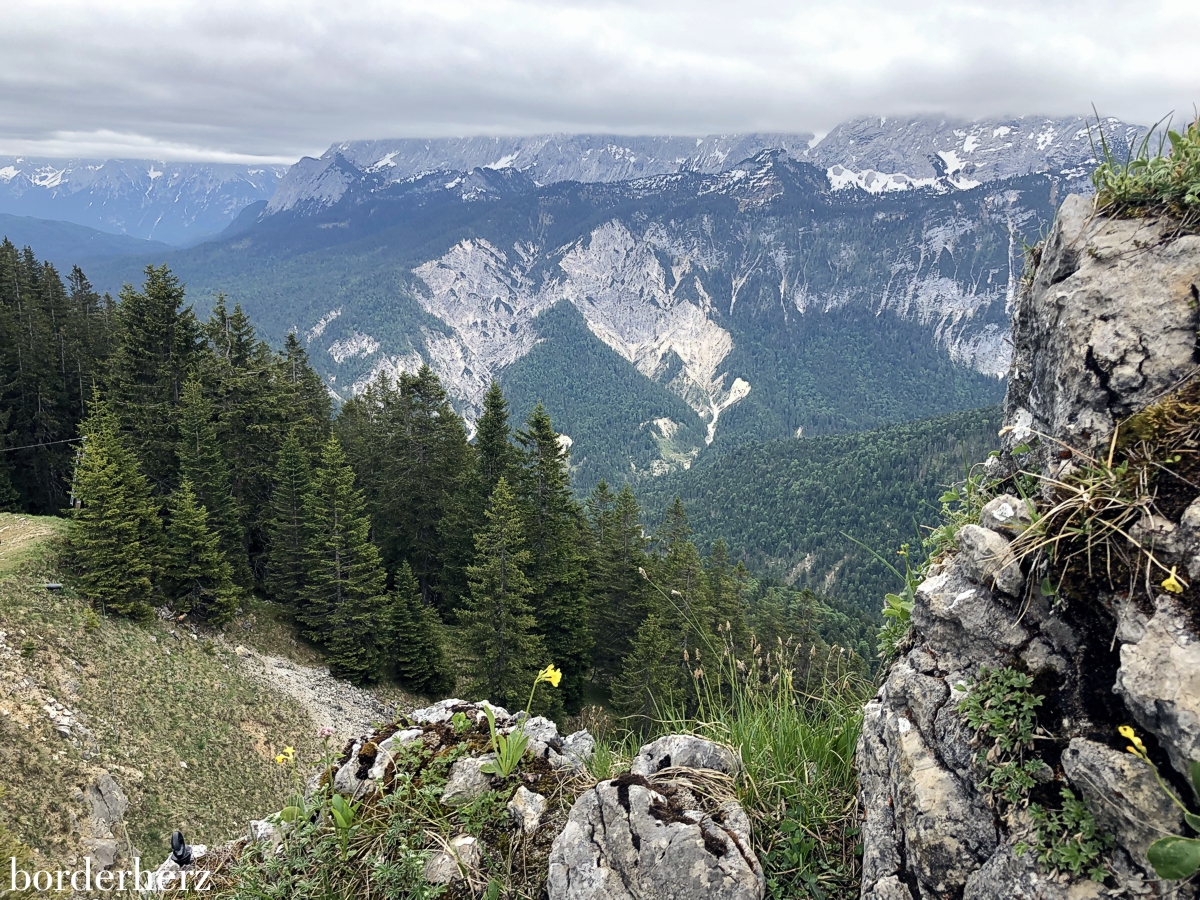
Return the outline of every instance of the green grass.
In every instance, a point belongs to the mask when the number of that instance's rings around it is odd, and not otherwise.
[[[1200,229],[1200,117],[1179,132],[1171,129],[1158,133],[1157,148],[1151,151],[1157,128],[1152,128],[1143,139],[1137,150],[1123,161],[1114,159],[1102,130],[1099,135],[1102,161],[1092,176],[1097,190],[1097,206],[1103,213],[1123,217],[1167,214],[1180,219],[1180,230],[1193,231]]]
[[[241,832],[247,819],[279,807],[291,788],[290,776],[272,758],[287,744],[312,757],[319,746],[311,718],[296,704],[244,675],[231,644],[200,632],[194,638],[185,623],[153,622],[147,625],[97,617],[69,587],[59,594],[45,591],[46,580],[63,581],[47,539],[61,529],[62,521],[0,515],[0,575],[0,627],[12,652],[0,655],[0,786],[6,794],[0,808],[0,828],[47,859],[66,859],[78,851],[73,819],[84,820],[84,806],[71,792],[86,788],[102,769],[110,772],[130,798],[126,817],[130,840],[152,861],[164,854],[170,832],[178,827],[195,843],[217,844]],[[75,745],[58,736],[42,706],[51,696],[75,712],[92,737]]]
[[[725,662],[695,679],[699,703],[694,715],[670,714],[657,724],[663,733],[688,732],[727,744],[740,752],[745,771],[736,784],[739,799],[752,820],[754,843],[767,876],[769,898],[858,898],[861,850],[858,841],[857,775],[854,766],[854,753],[861,728],[862,706],[871,690],[836,648],[811,656],[808,649],[779,647],[772,651],[755,648],[742,671],[732,654],[721,657]]]

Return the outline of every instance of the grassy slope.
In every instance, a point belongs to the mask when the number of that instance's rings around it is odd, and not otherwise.
[[[63,528],[62,520],[0,514],[0,632],[6,632],[7,651],[0,649],[0,825],[44,857],[63,861],[75,855],[79,845],[73,821],[85,821],[83,803],[71,798],[75,789],[85,789],[102,769],[110,772],[131,800],[125,817],[133,844],[156,863],[172,830],[180,827],[191,841],[214,844],[241,832],[249,815],[279,808],[292,786],[290,773],[275,764],[273,756],[285,745],[295,746],[299,759],[317,759],[319,746],[311,719],[295,702],[249,679],[242,671],[230,643],[192,634],[183,624],[158,622],[142,627],[122,620],[91,620],[86,603],[68,590],[52,595],[43,588],[46,580],[58,580],[48,539]],[[53,698],[77,713],[92,739],[64,740],[55,731],[42,705]],[[289,640],[259,612],[259,625],[238,638],[248,644],[261,635],[275,653],[286,648]]]

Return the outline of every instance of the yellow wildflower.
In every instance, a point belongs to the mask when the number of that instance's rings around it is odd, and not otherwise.
[[[550,664],[537,675],[537,682],[546,681],[556,688],[559,686],[563,673],[552,664]]]
[[[1118,728],[1119,734],[1127,739],[1132,739],[1135,735],[1135,734],[1131,726],[1123,725]]]
[[[1161,586],[1166,590],[1172,593],[1178,594],[1184,592],[1184,585],[1176,578],[1176,567],[1172,566],[1168,577],[1161,582]]]
[[[282,765],[285,763],[285,757],[281,754],[275,757],[276,763]]]

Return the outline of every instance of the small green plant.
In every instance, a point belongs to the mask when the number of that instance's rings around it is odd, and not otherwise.
[[[1169,129],[1163,134],[1159,133],[1157,151],[1152,153],[1150,148],[1157,126],[1148,131],[1135,152],[1123,161],[1118,161],[1111,151],[1098,119],[1100,164],[1091,177],[1097,191],[1097,204],[1101,211],[1111,215],[1130,217],[1168,213],[1180,219],[1182,228],[1190,230],[1200,225],[1200,116],[1180,132]]]
[[[1032,747],[1034,735],[1037,708],[1043,704],[1044,696],[1031,694],[1033,677],[1010,668],[990,669],[984,665],[972,686],[956,685],[956,690],[969,692],[958,707],[969,725],[981,737],[989,738],[996,749],[1003,754],[1013,754]],[[989,748],[984,754],[995,759]]]
[[[991,669],[984,666],[958,706],[968,725],[984,743],[975,760],[985,774],[979,787],[1015,807],[1026,802],[1045,764],[1035,756],[1025,756],[1033,749],[1038,733],[1036,714],[1045,697],[1032,693],[1033,677],[1008,667]],[[1109,873],[1102,854],[1113,844],[1111,837],[1100,832],[1093,816],[1085,804],[1065,785],[1061,791],[1063,805],[1060,809],[1048,808],[1036,803],[1028,803],[1028,811],[1034,826],[1034,842],[1019,842],[1014,848],[1019,855],[1033,851],[1043,872],[1069,872],[1077,877],[1086,872],[1094,880],[1103,881]],[[956,690],[968,690],[964,685],[956,685]]]
[[[484,709],[488,721],[492,749],[496,756],[495,760],[484,764],[479,768],[483,772],[507,779],[516,768],[523,756],[528,744],[528,737],[522,727],[508,735],[497,735],[494,714],[488,705]],[[563,674],[551,664],[536,675],[526,709],[526,716],[531,708],[538,683],[546,682],[557,688]]]
[[[1148,849],[1147,857],[1159,878],[1174,880],[1188,878],[1200,870],[1200,839],[1171,835],[1155,841]],[[1130,726],[1121,726],[1117,731],[1131,742],[1127,750],[1137,756],[1149,765],[1161,789],[1183,813],[1186,822],[1193,831],[1200,833],[1200,815],[1192,813],[1166,784],[1149,756],[1143,743]],[[1193,760],[1190,764],[1191,781],[1196,792],[1200,796],[1200,761]]]
[[[1036,758],[1025,758],[1025,753],[1033,748],[1036,723],[1036,709],[1041,706],[1044,696],[1031,694],[1033,681],[1030,676],[1009,668],[990,669],[982,667],[966,698],[959,703],[959,710],[980,739],[986,742],[979,752],[977,762],[986,774],[979,788],[998,795],[1011,805],[1020,802],[1034,786],[1036,776],[1044,764]],[[956,685],[956,690],[968,690],[964,685]]]
[[[1069,788],[1063,786],[1061,793],[1063,803],[1061,809],[1048,809],[1036,803],[1030,803],[1028,810],[1036,831],[1036,844],[1019,843],[1013,848],[1018,855],[1033,851],[1044,871],[1068,872],[1077,877],[1087,873],[1092,880],[1102,882],[1110,872],[1103,859],[1105,851],[1114,845],[1111,836],[1100,832],[1094,817],[1084,802],[1075,796]]]
[[[27,660],[32,659],[38,651],[38,645],[32,638],[27,638],[21,643],[20,654],[21,658]]]
[[[98,630],[101,624],[100,618],[90,606],[83,609],[83,627],[86,634],[93,634]]]
[[[342,795],[336,792],[331,796],[329,811],[339,842],[341,858],[344,862],[347,858],[349,841],[355,826],[355,820],[362,802],[348,800]]]
[[[460,712],[455,712],[450,720],[451,726],[457,734],[461,734],[470,728],[470,721],[464,713]]]
[[[880,657],[886,661],[897,655],[900,645],[907,636],[911,628],[911,616],[915,601],[915,595],[921,580],[919,571],[914,571],[909,558],[909,545],[904,543],[898,553],[905,561],[905,571],[902,576],[897,567],[892,570],[903,579],[903,586],[899,593],[889,593],[885,595],[885,604],[882,613],[886,620],[879,632],[877,642]]]

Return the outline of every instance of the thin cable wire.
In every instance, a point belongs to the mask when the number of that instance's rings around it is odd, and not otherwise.
[[[0,448],[0,452],[11,452],[26,449],[51,446],[64,443],[80,442],[83,438],[73,438],[49,442],[40,443],[8,448]]]

